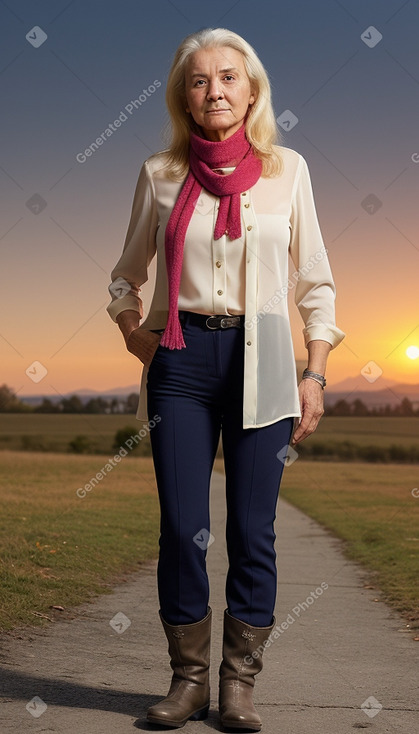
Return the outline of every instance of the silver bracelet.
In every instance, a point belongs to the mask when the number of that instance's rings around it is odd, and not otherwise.
[[[322,386],[322,389],[324,389],[326,385],[326,380],[324,376],[318,373],[312,371],[307,368],[303,371],[302,379],[312,379],[317,382]]]

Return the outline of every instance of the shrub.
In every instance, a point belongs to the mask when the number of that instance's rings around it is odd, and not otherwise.
[[[128,440],[137,433],[137,428],[129,425],[128,425],[118,430],[115,435],[114,440],[112,447],[113,449],[118,450],[122,447],[126,448],[125,445]]]
[[[87,436],[83,435],[77,435],[73,440],[69,442],[68,447],[69,447],[69,451],[78,454],[84,454],[91,453],[92,446],[91,442]]]
[[[139,435],[139,431],[144,430],[144,426],[135,427],[127,425],[116,432],[112,448],[117,451],[118,451],[121,447],[128,451],[128,455],[134,453],[138,456],[151,456],[151,446],[148,430],[145,436]]]

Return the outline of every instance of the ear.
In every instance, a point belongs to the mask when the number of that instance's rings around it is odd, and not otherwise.
[[[253,104],[255,102],[255,98],[256,99],[254,94],[251,94],[250,98],[249,99],[249,104]]]
[[[185,110],[187,113],[190,113],[190,108],[188,107],[186,107]]]

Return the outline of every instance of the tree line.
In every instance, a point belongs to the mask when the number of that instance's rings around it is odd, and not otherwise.
[[[39,405],[31,405],[18,398],[11,388],[4,384],[0,388],[0,413],[46,413],[57,414],[64,413],[111,414],[135,414],[138,404],[138,393],[132,393],[125,397],[112,398],[108,400],[102,397],[92,397],[87,400],[83,400],[76,394],[67,397],[63,397],[59,400],[55,401],[45,397]]]
[[[415,408],[412,402],[405,396],[398,405],[392,406],[388,404],[384,406],[369,408],[361,399],[356,399],[351,402],[341,399],[332,405],[325,407],[325,415],[334,416],[347,416],[362,417],[366,416],[385,417],[410,417],[414,416],[419,417],[419,408]]]
[[[121,414],[135,414],[138,406],[138,393],[132,393],[125,397],[115,397],[108,399],[101,397],[93,397],[87,400],[83,400],[76,394],[53,401],[45,396],[39,405],[33,406],[19,399],[10,387],[4,384],[0,388],[0,413],[54,413]],[[414,407],[412,401],[405,397],[395,406],[387,405],[380,407],[368,407],[361,399],[356,399],[351,402],[343,399],[337,401],[333,404],[325,407],[325,416],[384,417],[419,417],[419,408]]]

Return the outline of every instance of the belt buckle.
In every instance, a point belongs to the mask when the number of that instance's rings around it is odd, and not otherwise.
[[[220,323],[221,327],[222,328],[240,327],[240,317],[238,316],[229,316],[222,318]]]
[[[208,329],[214,330],[219,328],[218,323],[219,325],[219,318],[218,316],[212,315],[213,316],[209,316],[206,320],[206,325]],[[214,326],[209,323],[211,319],[217,320],[216,321],[217,325]]]

